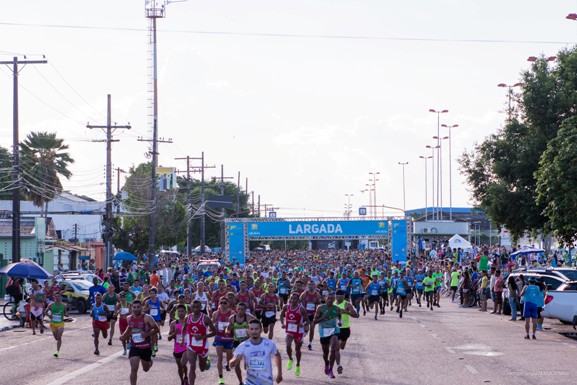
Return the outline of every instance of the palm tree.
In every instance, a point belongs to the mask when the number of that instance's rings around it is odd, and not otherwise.
[[[67,167],[74,161],[66,150],[68,150],[68,145],[63,144],[64,140],[56,137],[56,133],[40,132],[31,132],[20,145],[21,149],[21,171],[23,192],[28,199],[31,199],[34,205],[41,208],[41,215],[46,216],[48,203],[57,194],[63,191],[59,176],[63,176],[68,179],[73,175]]]

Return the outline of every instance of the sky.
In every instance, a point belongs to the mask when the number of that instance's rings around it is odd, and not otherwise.
[[[260,196],[261,204],[276,207],[277,217],[341,217],[350,198],[354,217],[359,207],[370,203],[366,190],[376,172],[376,205],[403,208],[403,197],[407,210],[425,206],[425,161],[418,157],[432,155],[425,145],[436,145],[437,115],[428,109],[449,110],[440,116],[440,124],[460,126],[451,130],[451,159],[448,140],[443,141],[443,206],[462,207],[475,204],[456,159],[503,125],[508,93],[498,83],[515,84],[529,67],[528,56],[551,55],[577,42],[577,22],[565,19],[566,14],[577,12],[577,0],[538,1],[534,0],[417,0],[406,2],[379,0],[191,0],[166,4],[165,18],[157,20],[159,137],[173,141],[159,146],[159,165],[185,170],[185,162],[174,158],[206,156],[207,178],[220,175],[221,163],[226,177],[236,178],[239,171],[243,190],[248,177],[248,191]],[[22,0],[5,3],[0,18],[0,60],[41,59],[44,54],[49,63],[24,66],[19,73],[19,109],[20,139],[33,131],[56,132],[71,148],[73,178],[62,181],[67,191],[104,200],[106,155],[103,131],[86,129],[86,124],[106,125],[107,94],[112,94],[112,121],[133,129],[115,131],[112,152],[113,166],[126,170],[145,161],[149,143],[137,139],[151,139],[151,66],[149,21],[145,16],[145,1]],[[9,66],[0,66],[0,146],[12,147],[12,75]],[[431,206],[431,161],[427,162],[428,202]],[[378,209],[380,215],[400,215],[399,209]],[[403,167],[397,163],[405,161],[405,194],[403,194]],[[448,136],[449,131],[441,126],[440,137]],[[112,188],[116,192],[116,170]]]

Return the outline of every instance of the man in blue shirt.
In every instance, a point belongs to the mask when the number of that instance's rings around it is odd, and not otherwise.
[[[91,304],[95,304],[95,293],[100,293],[104,295],[107,292],[105,288],[101,285],[99,285],[98,278],[94,276],[93,281],[93,286],[89,288],[89,297]]]

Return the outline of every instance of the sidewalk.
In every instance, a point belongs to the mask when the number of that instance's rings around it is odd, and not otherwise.
[[[19,321],[10,321],[4,316],[3,311],[4,306],[6,302],[2,299],[4,298],[0,299],[0,332],[12,329],[19,327]]]

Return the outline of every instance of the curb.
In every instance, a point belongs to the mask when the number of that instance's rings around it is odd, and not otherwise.
[[[16,325],[12,325],[1,327],[0,328],[0,332],[9,330],[20,327],[20,325],[18,324],[14,324]]]

